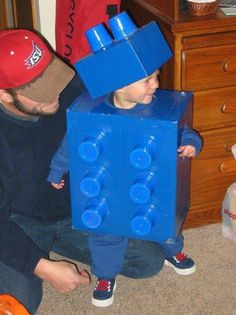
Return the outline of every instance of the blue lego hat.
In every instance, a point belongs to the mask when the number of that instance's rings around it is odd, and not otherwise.
[[[93,99],[99,97],[142,79],[148,76],[161,67],[167,61],[171,58],[172,53],[157,23],[153,21],[138,29],[126,12],[122,12],[109,20],[109,24],[113,38],[102,23],[90,29],[85,33],[93,52],[75,63],[75,68],[81,77],[90,95]]]

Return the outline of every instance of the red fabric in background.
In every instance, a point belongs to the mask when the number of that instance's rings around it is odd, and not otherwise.
[[[68,60],[72,64],[89,53],[90,49],[84,34],[86,30],[100,23],[107,23],[109,17],[107,14],[107,5],[111,9],[111,5],[117,6],[118,14],[120,11],[120,4],[121,0],[56,0],[56,50],[59,55]]]

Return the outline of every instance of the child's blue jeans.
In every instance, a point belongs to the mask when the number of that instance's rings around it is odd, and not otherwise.
[[[117,274],[121,273],[122,268],[126,249],[128,240],[127,238],[117,237],[105,234],[90,234],[88,239],[89,241],[89,246],[92,258],[91,271],[96,277],[105,279],[114,278]],[[183,249],[183,237],[181,232],[177,238],[175,244],[168,244],[164,243],[160,244],[164,252],[166,259],[175,255]],[[149,263],[149,258],[147,255],[147,263]],[[140,263],[145,265],[145,260]],[[144,240],[139,242],[145,242]]]

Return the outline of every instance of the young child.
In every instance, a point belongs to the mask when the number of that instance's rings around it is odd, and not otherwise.
[[[113,304],[113,292],[116,286],[116,277],[122,269],[125,251],[127,244],[127,238],[101,234],[100,235],[89,233],[88,241],[92,259],[91,271],[97,278],[97,280],[93,294],[92,303],[97,306],[104,307]],[[144,76],[141,80],[134,80],[133,82],[115,90],[104,97],[103,101],[107,107],[116,107],[122,116],[125,111],[132,111],[136,113],[141,113],[149,107],[156,106],[156,97],[155,93],[159,86],[159,81],[158,79],[159,69],[154,70],[152,74]],[[161,243],[165,257],[165,264],[173,268],[179,275],[189,275],[195,272],[196,268],[194,261],[183,253],[183,237],[181,231],[174,244]],[[51,170],[47,179],[56,189],[60,189],[64,187],[63,174],[68,171],[67,137],[66,134],[60,146],[54,156],[50,166]],[[190,128],[186,127],[183,132],[177,154],[182,158],[191,158],[195,156],[200,152],[202,145],[201,139],[197,133]]]
[[[123,257],[127,240],[124,238],[107,236],[107,238],[90,234],[89,243],[94,267],[91,267],[98,278],[92,301],[94,305],[101,306],[107,306],[112,304],[113,300],[113,292],[115,284],[115,278],[118,273],[122,269]],[[107,106],[114,106],[118,108],[122,111],[127,110],[141,111],[148,106],[152,106],[155,101],[155,92],[159,85],[158,78],[158,70],[149,76],[143,79],[119,89],[107,96],[106,101]],[[178,236],[175,244],[162,244],[165,255],[165,264],[173,268],[179,275],[189,275],[196,271],[196,267],[194,261],[183,253],[183,237],[181,232]],[[52,160],[50,168],[51,168],[48,179],[56,189],[61,189],[64,185],[63,174],[68,171],[67,143],[66,134],[62,143]],[[184,130],[178,152],[179,157],[186,157],[190,158],[196,156],[201,149],[202,143],[201,139],[197,133],[188,128]],[[103,255],[106,251],[110,251],[113,242],[115,249],[117,263],[114,268],[114,263],[111,258],[111,269],[117,270],[114,274],[105,279],[98,273],[99,267],[97,261],[101,262],[100,254]],[[106,244],[103,249],[95,250],[95,247],[99,246],[99,242]],[[102,266],[109,270],[110,266]],[[112,243],[110,243],[112,237]],[[120,253],[118,256],[118,250]]]

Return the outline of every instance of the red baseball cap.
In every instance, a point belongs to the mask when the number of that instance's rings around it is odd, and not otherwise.
[[[33,32],[21,29],[17,29],[15,30],[7,30],[0,32],[0,89],[14,89],[19,94],[39,102],[50,102],[55,100],[75,75],[74,71],[51,52],[41,38]]]

